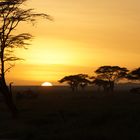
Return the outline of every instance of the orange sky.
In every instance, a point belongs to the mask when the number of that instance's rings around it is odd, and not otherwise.
[[[65,75],[81,73],[87,73],[92,74],[96,68],[102,65],[115,65],[124,66],[130,68],[134,68],[139,67],[140,41],[140,0],[76,0],[78,1],[73,0],[29,0],[25,6],[33,8],[38,12],[42,12],[50,14],[54,18],[54,22],[39,19],[37,24],[33,27],[28,24],[23,24],[19,26],[19,32],[28,32],[35,36],[31,43],[28,50],[16,50],[16,55],[26,59],[22,62],[16,62],[16,65],[7,75],[8,82],[13,81],[15,85],[40,85],[42,82],[47,81],[55,83]]]

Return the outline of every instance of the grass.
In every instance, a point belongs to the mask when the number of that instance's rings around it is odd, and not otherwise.
[[[92,90],[81,91],[77,93],[72,93],[69,89],[60,87],[46,87],[48,88],[42,87],[44,88],[39,88],[35,91],[39,93],[39,97],[35,99],[26,99],[15,101],[20,111],[20,116],[17,120],[13,120],[10,116],[3,102],[0,103],[0,139],[5,139],[26,140],[30,139],[37,140],[87,140],[91,139],[96,140],[125,140],[123,139],[131,140],[140,139],[140,132],[139,134],[140,126],[140,95],[131,94],[127,91],[118,91],[114,93],[107,93],[99,92]]]

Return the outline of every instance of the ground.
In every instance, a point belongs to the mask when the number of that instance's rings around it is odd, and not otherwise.
[[[0,139],[25,140],[79,140],[127,140],[131,140],[140,139],[140,132],[139,134],[140,126],[140,95],[138,94],[131,93],[127,90],[120,90],[113,93],[106,93],[90,89],[73,93],[68,87],[39,87],[32,90],[40,95],[36,98],[15,100],[16,104],[19,109],[20,115],[18,119],[12,119],[2,100],[0,103]],[[14,92],[14,96],[17,92],[17,88]],[[21,93],[23,89],[18,88]]]

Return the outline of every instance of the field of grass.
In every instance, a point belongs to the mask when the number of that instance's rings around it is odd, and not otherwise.
[[[16,104],[19,109],[20,115],[18,119],[12,119],[3,102],[0,102],[0,140],[4,139],[21,140],[84,140],[131,140],[140,139],[140,95],[130,93],[126,90],[121,91],[116,91],[113,93],[108,93],[98,92],[92,89],[88,89],[84,91],[81,91],[73,93],[68,87],[38,87],[33,89],[33,93],[34,92],[38,93],[38,97],[31,99],[25,99],[15,100]],[[18,90],[21,91],[25,89],[15,88],[14,91],[14,95]]]

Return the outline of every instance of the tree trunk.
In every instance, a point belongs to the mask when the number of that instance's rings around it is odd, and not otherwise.
[[[12,94],[4,81],[1,81],[1,88],[0,88],[4,98],[4,100],[11,113],[13,118],[16,118],[18,114],[18,111],[15,104],[14,103],[13,99]]]
[[[4,67],[5,69],[4,64],[4,55],[3,54],[4,50],[1,50],[1,60],[0,58],[1,62],[1,69],[0,84],[0,89],[3,95],[5,102],[7,106],[11,112],[11,113],[14,118],[17,117],[18,113],[18,111],[14,103],[13,99],[12,94],[6,84],[5,77],[5,72]]]
[[[114,92],[114,81],[110,81],[110,91],[113,92]]]

